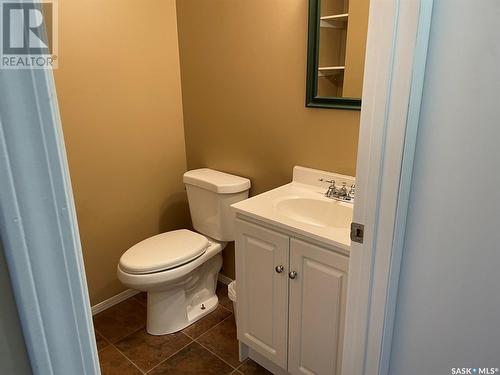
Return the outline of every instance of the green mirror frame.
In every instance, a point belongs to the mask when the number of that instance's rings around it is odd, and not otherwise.
[[[320,21],[321,7],[321,0],[309,0],[308,36],[307,68],[306,81],[306,107],[321,108],[329,108],[351,110],[361,110],[361,98],[328,97],[323,97],[317,96],[318,82],[319,54]]]

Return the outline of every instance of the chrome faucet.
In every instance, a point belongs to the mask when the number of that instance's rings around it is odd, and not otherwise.
[[[331,184],[328,189],[326,193],[325,194],[326,197],[331,198],[338,195],[339,192],[338,189],[335,184],[335,180],[331,180]]]
[[[346,182],[343,182],[342,185],[343,186],[339,189],[338,194],[339,197],[346,198],[348,196],[348,192],[346,186]]]
[[[355,184],[352,184],[348,193],[348,196],[352,199],[350,200],[354,199],[355,193]]]
[[[327,190],[323,195],[328,198],[335,199],[343,201],[351,201],[354,199],[355,191],[355,184],[351,185],[350,190],[347,189],[347,183],[343,181],[341,189],[337,188],[335,180],[327,180],[320,177],[319,181],[329,183],[330,185]]]
[[[337,187],[336,188],[336,184],[335,180],[331,180],[326,182],[330,183],[330,187],[329,185],[327,192],[325,194],[326,197],[331,198],[332,198],[338,195],[339,193],[339,191]]]
[[[320,178],[319,181],[329,183],[330,185],[324,195],[329,198],[333,198],[334,196],[338,195],[338,189],[337,189],[335,180],[326,180],[322,178]]]

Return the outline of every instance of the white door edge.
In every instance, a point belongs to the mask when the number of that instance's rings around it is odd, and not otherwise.
[[[426,59],[433,0],[371,0],[363,93],[357,167],[357,193],[353,221],[365,225],[364,244],[352,243],[351,252],[342,374],[349,375],[388,374],[389,363],[401,258],[403,247],[407,205],[410,191],[412,170]]]
[[[47,70],[1,70],[0,78],[0,232],[29,358],[34,374],[100,374],[92,320],[77,223],[52,72]]]

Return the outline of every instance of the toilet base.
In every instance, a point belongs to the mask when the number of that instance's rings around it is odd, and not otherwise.
[[[147,332],[152,335],[162,335],[174,333],[179,331],[194,323],[216,309],[218,305],[218,298],[215,292],[217,283],[217,279],[218,273],[222,265],[222,257],[220,252],[199,267],[194,270],[183,279],[173,285],[169,285],[168,290],[156,290],[148,292],[147,313]]]
[[[194,323],[216,309],[218,305],[218,299],[217,295],[212,296],[214,297],[209,298],[205,301],[198,305],[192,307],[190,312],[188,312],[188,316],[189,324],[190,325]]]
[[[216,309],[218,305],[218,299],[217,294],[211,297],[197,305],[187,309],[186,314],[175,306],[182,306],[178,300],[171,305],[171,301],[176,299],[165,298],[164,293],[148,293],[147,325],[146,329],[149,334],[154,335],[163,335],[177,332],[185,328],[199,320]]]

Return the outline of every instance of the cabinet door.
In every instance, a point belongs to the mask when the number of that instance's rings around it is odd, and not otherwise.
[[[289,237],[244,221],[236,219],[236,260],[237,290],[237,314],[238,324],[237,335],[239,340],[283,368],[286,368],[287,356],[288,300],[288,269]]]
[[[290,277],[289,344],[288,371],[293,374],[314,374],[325,375],[340,374],[342,353],[347,280],[348,258],[329,250],[297,240],[292,239],[290,246],[290,270],[296,272],[295,278]]]

